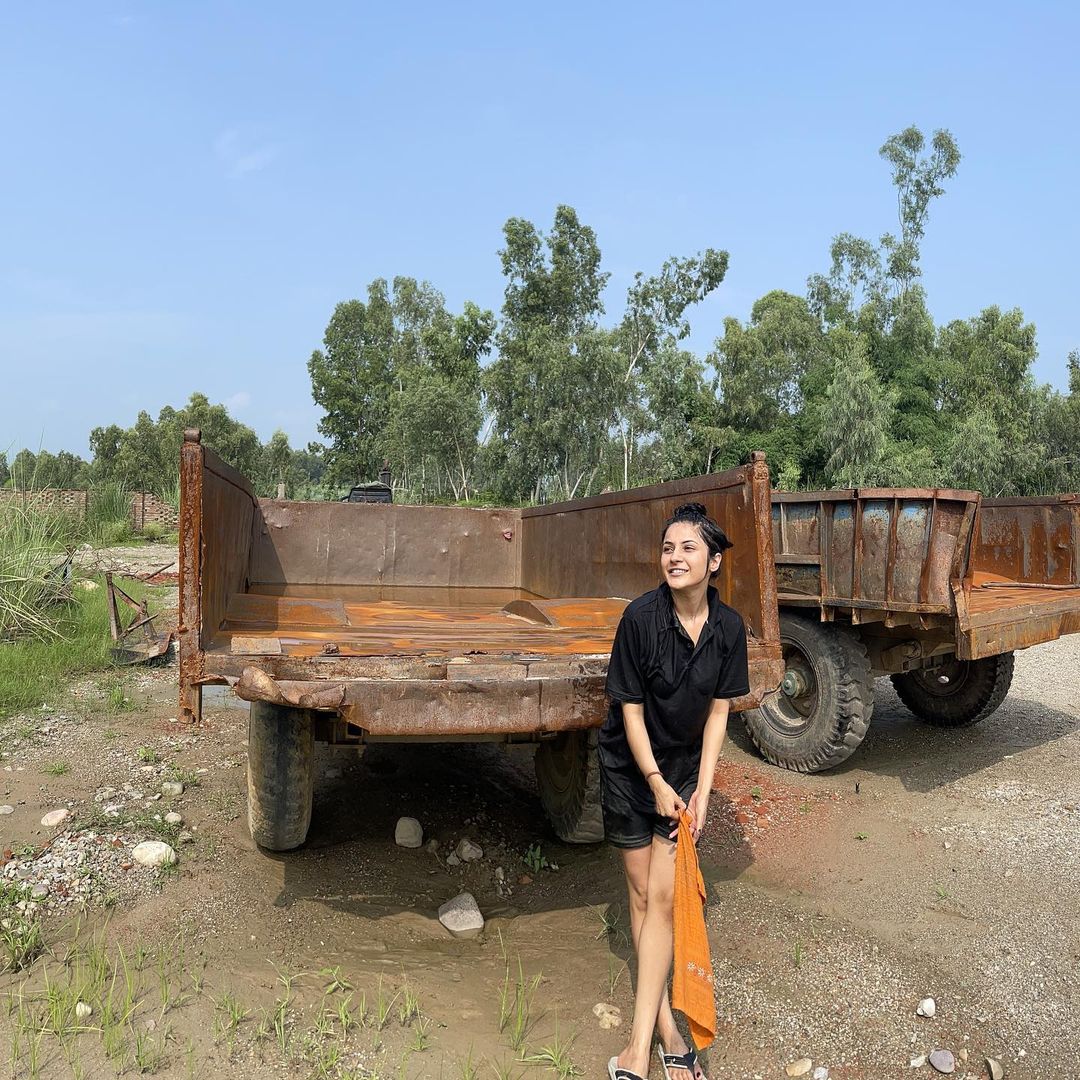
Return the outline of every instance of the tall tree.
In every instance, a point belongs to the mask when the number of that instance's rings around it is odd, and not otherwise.
[[[865,342],[860,336],[843,332],[834,338],[838,351],[833,376],[819,414],[819,438],[827,453],[827,481],[830,486],[855,487],[880,482],[882,460],[886,449],[891,409],[889,397],[867,359]]]
[[[377,279],[369,285],[367,302],[353,300],[337,304],[324,335],[324,349],[314,351],[308,363],[314,401],[324,412],[317,428],[327,439],[328,475],[333,482],[348,485],[370,479],[380,466],[377,444],[386,424],[392,388],[391,349],[393,338],[393,320],[388,285],[384,279]]]
[[[730,259],[726,251],[711,249],[690,258],[669,258],[659,273],[649,277],[638,271],[627,293],[625,314],[613,334],[615,353],[614,385],[615,423],[622,450],[622,486],[631,487],[631,469],[635,453],[641,439],[667,427],[669,434],[681,409],[669,417],[660,411],[665,401],[685,401],[675,386],[664,387],[666,369],[660,358],[679,354],[675,346],[689,335],[690,325],[685,313],[721,285]],[[693,369],[682,362],[677,372],[685,378]],[[684,428],[679,435],[681,441],[690,436]]]
[[[499,252],[506,284],[502,325],[497,337],[498,357],[485,372],[485,388],[491,415],[490,439],[496,443],[487,456],[492,484],[503,498],[570,498],[589,490],[601,467],[616,418],[616,356],[609,333],[598,326],[604,310],[601,295],[609,276],[600,269],[601,253],[593,229],[581,223],[572,207],[558,206],[551,232],[544,236],[531,222],[513,217],[504,226],[505,247]]]
[[[30,490],[38,486],[36,482],[36,455],[25,447],[15,455],[10,468],[12,486],[19,490]]]

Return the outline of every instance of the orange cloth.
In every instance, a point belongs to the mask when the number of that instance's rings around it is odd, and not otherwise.
[[[699,1050],[708,1047],[714,1040],[717,1026],[711,960],[704,916],[705,889],[692,834],[690,815],[684,810],[679,816],[674,885],[674,965],[672,995],[672,1006],[687,1017],[694,1044]]]

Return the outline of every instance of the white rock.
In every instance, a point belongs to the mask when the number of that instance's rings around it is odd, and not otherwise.
[[[184,787],[183,783],[176,781],[164,781],[161,786],[161,795],[168,797],[175,797],[180,795],[184,792]]]
[[[799,1077],[804,1076],[810,1072],[813,1067],[812,1059],[808,1058],[801,1058],[787,1065],[785,1069],[786,1075],[790,1077]]]
[[[943,1049],[939,1049],[932,1052],[929,1056],[929,1063],[938,1073],[951,1074],[955,1071],[955,1058],[951,1051]]]
[[[622,1024],[621,1011],[619,1007],[601,1002],[594,1005],[593,1009],[593,1013],[598,1019],[601,1029],[608,1030],[616,1028]]]
[[[928,997],[919,1002],[916,1012],[918,1016],[929,1018],[933,1018],[936,1013],[936,1003],[934,999]]]
[[[166,814],[164,818],[165,823],[172,825],[179,825],[183,823],[182,815],[174,811]]]
[[[467,838],[463,838],[458,844],[455,852],[461,861],[466,862],[475,861],[483,858],[483,851],[480,846]]]
[[[77,582],[77,587],[84,591],[90,592],[99,589],[100,585],[96,582],[88,579],[84,579]]]
[[[178,837],[178,842],[182,844],[193,843],[195,838],[191,832],[185,831],[181,831]]]
[[[47,828],[56,828],[65,821],[69,814],[69,810],[65,808],[61,808],[48,813],[41,820],[41,825]]]
[[[927,1062],[927,1054],[921,1054],[910,1058],[910,1068],[922,1068]]]
[[[0,805],[0,815],[9,815],[14,813],[14,807],[10,805]]]
[[[829,1071],[825,1066],[820,1066],[815,1068],[813,1074],[813,1080],[829,1080]]]
[[[84,1002],[80,1001],[76,1003],[75,1014],[78,1019],[83,1020],[89,1017],[92,1013],[92,1007]]]
[[[448,856],[446,861],[448,866],[456,866],[460,865],[461,861],[455,852],[451,852]]]
[[[998,1060],[991,1058],[987,1058],[986,1063],[991,1079],[992,1080],[1003,1080],[1004,1076],[1004,1071],[1002,1066]]]
[[[412,849],[421,847],[423,843],[423,831],[418,819],[403,816],[398,819],[395,829],[395,843],[400,847]]]
[[[472,893],[464,892],[445,903],[438,909],[439,920],[455,937],[464,938],[476,937],[484,928],[484,918]]]
[[[144,866],[155,867],[170,865],[177,861],[176,851],[169,844],[159,841],[144,841],[135,846],[132,852],[134,860]]]

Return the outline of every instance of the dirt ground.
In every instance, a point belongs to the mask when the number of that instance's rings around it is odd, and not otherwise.
[[[617,854],[606,847],[567,847],[554,838],[540,813],[529,748],[455,744],[321,749],[312,832],[303,849],[280,857],[256,851],[247,834],[245,795],[246,712],[229,693],[208,694],[204,725],[193,732],[176,723],[176,665],[130,672],[122,702],[105,678],[62,689],[38,715],[0,722],[0,803],[14,808],[0,820],[5,880],[37,885],[47,951],[29,970],[0,977],[0,1056],[13,1076],[101,1077],[142,1071],[172,1077],[312,1076],[426,1078],[606,1075],[605,1062],[623,1045],[633,1007],[624,890]],[[800,776],[763,764],[733,721],[702,846],[721,1032],[705,1059],[710,1078],[773,1078],[804,1056],[834,1080],[938,1075],[919,1056],[944,1048],[958,1056],[954,1076],[988,1077],[987,1055],[1000,1061],[1006,1077],[1080,1077],[1080,771],[1080,637],[1020,653],[1012,692],[1000,712],[974,728],[952,733],[926,727],[905,712],[886,681],[878,682],[875,718],[864,744],[848,764],[826,775]],[[124,957],[134,1007],[120,1042],[107,1047],[100,1005],[60,1040],[42,1017],[64,981],[78,976],[95,943]],[[488,922],[480,939],[454,940],[436,920],[437,907],[465,888],[474,894]],[[167,838],[180,855],[176,868],[148,870],[132,860],[130,848],[144,837]],[[438,851],[396,847],[393,827],[401,814],[417,817]],[[466,836],[483,847],[483,859],[453,867],[444,858]],[[622,1027],[603,1027],[593,1009],[600,1003],[621,1009]],[[39,824],[44,813],[69,809],[58,831]],[[170,778],[184,783],[183,794],[153,798]],[[934,1019],[915,1016],[924,997],[936,999]],[[183,816],[178,827],[153,818],[170,810]],[[34,1027],[47,1032],[28,1057]]]

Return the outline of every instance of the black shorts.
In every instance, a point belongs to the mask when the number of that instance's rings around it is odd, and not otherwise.
[[[652,791],[639,773],[630,778],[620,773],[610,773],[601,766],[601,800],[606,841],[621,849],[635,849],[648,846],[655,835],[667,839],[677,826],[677,821],[657,814],[651,805],[647,810],[642,807],[644,803],[652,804]],[[679,794],[685,803],[697,788],[697,777],[683,785]]]

